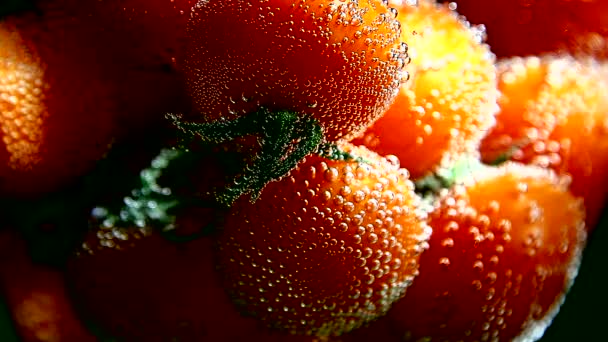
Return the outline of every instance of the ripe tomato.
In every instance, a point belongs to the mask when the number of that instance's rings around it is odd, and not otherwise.
[[[220,119],[233,119],[265,107],[271,110],[288,110],[312,117],[320,122],[328,140],[348,139],[364,129],[384,112],[394,97],[401,82],[403,67],[406,61],[405,45],[400,42],[400,28],[393,11],[382,0],[351,1],[336,1],[320,0],[295,2],[284,0],[252,0],[248,1],[201,1],[195,7],[188,28],[188,42],[183,63],[189,92],[193,100],[196,113],[185,118],[194,121],[211,122]]]
[[[0,286],[8,304],[15,326],[23,342],[40,342],[73,341],[92,342],[96,340],[84,327],[74,311],[65,291],[63,274],[59,271],[42,265],[34,264],[29,258],[27,249],[24,242],[17,234],[4,231],[0,237]]]
[[[257,329],[255,320],[241,317],[231,303],[216,274],[212,251],[213,239],[208,237],[185,243],[173,243],[151,228],[117,227],[108,228],[100,227],[89,234],[77,256],[68,265],[68,287],[83,317],[90,320],[110,336],[130,341],[196,341],[200,340],[219,341],[238,341]],[[213,216],[213,212],[203,212],[193,215],[187,230],[204,226]]]
[[[426,247],[426,241],[430,232],[418,207],[420,203],[405,170],[366,149],[342,145],[347,152],[364,160],[334,160],[311,154],[283,179],[268,184],[254,204],[243,196],[231,207],[222,224],[223,229],[219,241],[219,263],[226,287],[243,313],[255,316],[269,326],[294,334],[320,336],[340,335],[384,314],[393,302],[399,298],[418,272],[418,256]]]
[[[471,26],[448,7],[431,2],[421,2],[415,5],[403,4],[396,7],[399,12],[398,18],[402,25],[402,39],[407,42],[411,59],[409,67],[411,78],[401,88],[394,103],[384,115],[358,139],[353,143],[362,144],[383,155],[392,154],[399,158],[402,166],[408,169],[415,180],[442,167],[449,167],[465,153],[475,151],[482,137],[490,126],[494,124],[497,96],[494,57],[489,51],[489,47],[482,43],[483,38],[480,30]]]
[[[572,53],[579,53],[596,55],[604,58],[608,56],[608,3],[603,0],[541,0],[523,1],[501,0],[457,0],[458,10],[472,22],[478,24],[484,24],[487,29],[489,43],[493,51],[499,56],[525,56],[563,50]]]
[[[429,215],[429,224],[433,229],[430,247],[420,258],[420,274],[408,290],[405,297],[394,305],[386,318],[398,336],[409,336],[414,340],[425,338],[447,341],[513,340],[517,338],[529,340],[537,340],[557,312],[576,275],[586,237],[582,201],[569,193],[567,179],[559,178],[548,170],[510,163],[495,169],[486,169],[472,175],[470,180],[442,193],[434,211]]]
[[[183,47],[186,28],[193,7],[199,0],[42,0],[37,2],[38,7],[48,13],[59,13],[73,18],[77,20],[87,20],[91,26],[101,24],[97,33],[102,36],[105,44],[119,50],[121,58],[130,62],[134,67],[148,69],[165,65],[174,65],[177,56]]]
[[[185,31],[191,7],[197,1],[191,0],[99,0],[42,0],[35,3],[46,20],[69,20],[72,30],[86,32],[86,39],[93,42],[98,56],[99,65],[115,87],[122,135],[132,136],[149,127],[161,125],[167,112],[181,112],[189,109],[189,101],[185,93],[183,78],[175,69],[176,56],[183,50]]]
[[[91,220],[92,229],[86,236],[81,246],[68,263],[68,287],[83,317],[97,325],[106,335],[128,341],[197,341],[201,340],[220,341],[237,341],[253,334],[265,335],[265,331],[258,329],[256,320],[240,317],[221,285],[216,273],[212,247],[215,240],[211,229],[206,236],[200,236],[201,231],[216,220],[218,210],[210,207],[183,205],[170,211],[162,209],[169,201],[171,208],[178,199],[185,201],[194,196],[202,202],[209,200],[214,187],[222,184],[226,173],[215,154],[200,152],[200,160],[191,155],[179,159],[164,149],[140,175],[146,180],[140,189],[133,190],[128,200],[121,201],[128,207],[121,207],[120,215],[112,216],[113,206],[95,208]],[[149,197],[149,202],[136,195],[150,191],[174,195],[167,202],[159,197]],[[166,224],[168,215],[178,217],[168,223],[175,228],[171,240],[163,233],[159,223]],[[137,200],[146,207],[134,214]],[[128,216],[136,219],[130,223]],[[110,214],[99,214],[105,210]]]
[[[592,230],[597,223],[608,196],[608,181],[605,176],[608,165],[608,65],[588,59],[584,60],[565,56],[561,57],[546,56],[541,58],[535,57],[506,59],[499,64],[500,83],[499,88],[503,94],[499,102],[500,111],[497,117],[497,124],[483,141],[481,147],[482,158],[490,163],[503,156],[518,161],[550,168],[561,174],[569,174],[572,178],[572,191],[575,195],[583,197],[587,211],[587,227]]]
[[[96,48],[86,40],[86,34],[75,30],[69,21],[50,18],[44,21],[32,15],[16,18],[10,18],[0,23],[0,132],[4,152],[0,156],[0,193],[17,195],[36,194],[57,189],[88,171],[107,152],[115,134],[114,116],[117,108],[116,97],[111,83],[106,79],[98,66],[100,62],[95,53]]]

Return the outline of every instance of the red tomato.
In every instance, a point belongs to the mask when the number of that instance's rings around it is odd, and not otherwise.
[[[189,101],[186,96],[182,77],[175,69],[176,56],[183,50],[185,30],[191,8],[197,1],[192,0],[43,0],[35,2],[46,20],[55,20],[59,18],[70,22],[74,31],[85,31],[88,40],[94,44],[100,66],[111,81],[116,90],[121,131],[122,135],[135,135],[152,126],[161,125],[167,112],[178,113],[189,109]]]
[[[98,66],[101,62],[95,52],[96,48],[87,41],[86,33],[77,31],[69,20],[51,18],[41,19],[30,15],[18,18],[10,18],[0,23],[0,135],[4,151],[0,156],[0,194],[26,195],[37,194],[57,189],[89,171],[108,150],[116,134],[115,117],[117,101],[113,85]]]
[[[403,77],[403,67],[406,61],[405,45],[401,43],[399,23],[395,19],[395,12],[380,0],[334,2],[325,0],[298,2],[283,0],[254,0],[250,1],[201,1],[195,7],[188,29],[188,45],[183,63],[189,92],[194,102],[196,112],[186,118],[195,121],[210,122],[222,119],[234,119],[263,107],[273,110],[289,110],[317,119],[325,131],[326,138],[331,141],[343,138],[350,139],[383,114],[394,97]]]
[[[23,342],[52,342],[73,341],[92,342],[97,341],[84,327],[74,311],[65,291],[63,274],[59,271],[42,265],[33,264],[29,257],[25,243],[16,234],[3,232],[0,238],[0,287],[4,294],[16,328]]]
[[[535,57],[506,59],[499,64],[499,88],[503,95],[499,101],[500,111],[497,117],[497,124],[483,141],[481,147],[482,158],[487,162],[492,162],[501,157],[525,163],[538,165],[572,177],[572,192],[584,199],[587,212],[587,228],[592,230],[597,224],[608,197],[608,179],[604,176],[608,170],[608,63],[586,59],[575,59],[571,57],[546,56],[541,58]]]
[[[493,125],[497,99],[495,61],[487,45],[482,43],[482,36],[478,28],[474,28],[449,7],[430,2],[421,2],[415,5],[404,4],[397,6],[398,18],[402,25],[402,39],[408,43],[408,52],[412,61],[408,67],[411,77],[401,88],[394,103],[385,114],[366,131],[362,137],[352,143],[362,144],[383,155],[395,154],[400,160],[401,166],[408,169],[415,180],[443,168],[450,168],[463,154],[475,151],[483,135]]]
[[[430,232],[419,209],[420,201],[405,170],[366,149],[343,145],[347,152],[364,160],[331,160],[312,154],[281,180],[269,183],[253,204],[247,197],[240,198],[230,209],[223,221],[219,245],[219,262],[225,285],[242,312],[257,317],[267,325],[293,334],[319,336],[340,335],[386,313],[391,304],[401,296],[418,272],[418,257],[426,247],[426,240]]]
[[[420,274],[406,293],[405,297],[394,305],[385,319],[397,336],[409,336],[413,341],[425,338],[443,341],[476,341],[491,340],[510,341],[519,339],[536,340],[540,337],[557,312],[577,273],[586,236],[582,201],[569,193],[566,180],[547,170],[510,163],[496,169],[485,169],[472,175],[470,180],[442,193],[435,210],[430,214],[429,223],[433,230],[429,248],[420,258]]]

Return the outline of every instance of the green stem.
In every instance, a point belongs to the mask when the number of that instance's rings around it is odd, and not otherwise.
[[[237,178],[228,186],[217,194],[217,199],[220,204],[229,207],[239,198],[248,193],[252,202],[258,198],[262,190],[269,182],[281,178],[294,168],[305,156],[318,150],[324,136],[322,127],[316,120],[290,111],[280,111],[272,112],[267,109],[263,108],[258,111],[231,121],[222,120],[209,123],[198,123],[182,122],[180,118],[174,115],[167,116],[185,135],[191,138],[197,137],[204,143],[221,143],[234,140],[239,137],[250,135],[255,135],[261,152],[253,156],[251,163],[245,167]]]
[[[484,167],[477,157],[467,155],[458,160],[451,168],[442,170],[418,180],[415,183],[416,191],[425,196],[433,196],[439,193],[442,189],[451,187],[469,177],[481,168]]]
[[[152,160],[150,167],[141,171],[140,176],[140,185],[137,189],[132,190],[130,196],[124,197],[122,206],[116,214],[109,209],[104,207],[95,207],[92,212],[93,217],[100,221],[104,225],[109,227],[117,225],[134,225],[138,227],[157,226],[165,228],[174,224],[176,218],[168,213],[178,206],[180,202],[173,194],[170,188],[158,185],[158,179],[169,166],[171,162],[185,155],[187,152],[175,149],[163,149],[157,157]]]

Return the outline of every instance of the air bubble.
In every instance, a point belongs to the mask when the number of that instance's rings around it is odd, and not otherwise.
[[[453,247],[454,245],[454,240],[451,238],[445,238],[441,243],[442,246],[445,247]]]

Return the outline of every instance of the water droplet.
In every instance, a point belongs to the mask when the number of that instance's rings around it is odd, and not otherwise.
[[[478,260],[473,263],[473,269],[477,272],[479,273],[483,272],[484,266],[483,262],[480,260]]]
[[[481,290],[482,288],[482,282],[479,280],[474,280],[471,285],[472,285],[473,289],[477,291]]]
[[[454,240],[451,238],[447,238],[443,240],[442,240],[441,244],[443,247],[447,247],[449,248],[454,246]]]

